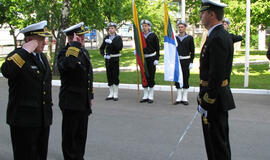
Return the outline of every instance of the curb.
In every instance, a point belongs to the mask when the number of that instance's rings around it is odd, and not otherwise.
[[[232,90],[232,93],[243,94],[247,94],[264,95],[270,95],[270,90],[262,89],[242,89],[234,88],[230,90]],[[137,85],[135,84],[119,84],[119,89],[137,90]],[[155,85],[154,90],[157,91],[171,91],[171,86],[167,85]],[[94,82],[93,84],[94,88],[108,88],[108,87],[107,83]],[[190,87],[189,89],[189,93],[190,92],[198,93],[199,91],[199,87]],[[61,84],[60,80],[52,80],[52,85],[55,86],[60,86]],[[143,88],[141,85],[139,86],[140,90],[143,90]],[[176,91],[176,89],[177,88],[173,87],[173,91]]]

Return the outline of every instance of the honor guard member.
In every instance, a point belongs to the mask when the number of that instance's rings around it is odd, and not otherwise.
[[[176,101],[174,104],[176,105],[181,103],[185,105],[188,105],[188,95],[189,83],[190,69],[192,69],[193,65],[194,53],[195,49],[194,44],[194,40],[192,36],[187,34],[186,31],[187,23],[184,21],[179,20],[177,23],[179,34],[176,38],[178,44],[177,49],[179,57],[183,75],[183,85],[182,89],[177,81],[176,83],[175,81],[175,85],[177,89],[177,96]]]
[[[269,44],[268,50],[266,55],[269,60],[270,60],[270,46]]]
[[[232,39],[233,43],[235,43],[243,40],[242,36],[236,35],[230,33],[230,35]],[[228,31],[229,29],[230,24],[230,20],[228,18],[224,18],[223,21],[223,25],[225,30]]]
[[[42,53],[45,45],[45,37],[52,35],[46,30],[47,20],[27,26],[19,32],[25,35],[25,42],[21,48],[18,48],[11,52],[7,57],[1,68],[3,76],[8,79],[9,89],[9,98],[7,110],[7,123],[10,127],[11,138],[13,150],[14,160],[46,160],[47,158],[48,143],[50,127],[52,123],[52,108],[51,85],[52,78],[50,66],[45,55]]]
[[[62,112],[63,117],[62,124],[62,149],[65,160],[83,160],[84,158],[86,139],[87,139],[88,119],[89,116],[92,112],[91,107],[93,104],[93,74],[92,67],[88,51],[85,49],[84,42],[84,34],[88,32],[84,28],[84,23],[82,22],[68,28],[63,31],[68,37],[68,44],[60,51],[57,62],[61,80],[61,84],[59,98],[59,105]]]
[[[198,102],[199,104],[198,109],[202,115],[202,125],[204,137],[208,160],[231,160],[231,152],[229,138],[228,111],[235,108],[234,100],[229,86],[232,67],[233,53],[234,49],[232,40],[229,34],[222,25],[222,21],[224,14],[224,9],[227,5],[219,1],[221,0],[202,0],[202,6],[200,10],[200,14],[201,22],[208,31],[208,36],[202,48],[200,56],[200,91],[198,97]]]
[[[119,75],[119,57],[121,56],[120,52],[123,48],[123,44],[121,36],[117,35],[116,32],[117,24],[116,24],[112,22],[107,25],[109,34],[103,39],[103,42],[100,48],[100,54],[104,57],[105,61],[106,70],[107,78],[109,89],[109,96],[105,99],[107,100],[111,100],[118,101],[118,95]]]
[[[153,103],[154,97],[154,91],[155,79],[156,65],[158,65],[160,53],[159,39],[155,33],[151,32],[151,28],[152,24],[150,21],[146,20],[142,20],[141,23],[143,29],[143,33],[146,43],[146,48],[143,49],[143,50],[145,61],[146,62],[149,75],[147,77],[146,75],[147,81],[147,86],[143,86],[144,90],[144,95],[140,102],[142,103],[147,102],[149,103]]]

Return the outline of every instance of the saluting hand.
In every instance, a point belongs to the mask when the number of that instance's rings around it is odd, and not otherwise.
[[[34,50],[35,52],[35,50],[38,46],[38,41],[36,40],[33,40],[29,41],[24,44],[23,44],[22,48],[26,50],[27,52],[32,53]]]

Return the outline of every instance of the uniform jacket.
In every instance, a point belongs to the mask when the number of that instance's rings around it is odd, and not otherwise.
[[[52,124],[52,107],[51,86],[51,82],[52,78],[51,71],[49,64],[46,57],[43,53],[40,53],[41,58],[44,65],[32,54],[21,48],[19,48],[8,54],[6,59],[1,68],[2,73],[4,77],[8,78],[9,92],[9,97],[7,111],[7,124],[15,126],[22,126],[33,127],[48,126]]]
[[[242,36],[231,34],[230,35],[233,42],[234,43],[238,42],[243,40]]]
[[[156,34],[154,33],[150,33],[147,37],[146,39],[145,37],[146,44],[146,48],[143,48],[143,51],[145,55],[155,53],[156,51],[156,56],[154,58],[155,60],[159,60],[160,55],[160,51],[159,40]]]
[[[217,109],[217,107],[222,107],[219,109],[226,111],[235,108],[233,97],[231,91],[229,87],[231,70],[232,70],[233,50],[233,43],[231,38],[228,32],[224,30],[223,26],[219,25],[214,29],[206,40],[201,52],[200,59],[200,79],[209,83],[205,88],[201,84],[199,96],[205,103],[201,104],[203,108],[207,110],[212,109]],[[224,87],[222,87],[222,83],[224,80],[228,80],[228,84]]]
[[[109,39],[109,35],[107,35],[103,40],[103,42],[100,48],[100,53],[103,57],[105,53],[109,55],[112,54],[119,54],[123,47],[123,44],[121,36],[117,35],[116,36],[112,41],[112,42],[113,43],[109,44],[104,41],[107,39]],[[103,51],[105,50],[106,52]]]
[[[176,37],[177,41],[178,44],[177,49],[179,56],[190,56],[190,63],[193,63],[194,55],[195,48],[194,44],[194,40],[192,36],[188,35],[187,37],[183,39],[183,41],[180,40],[178,36]]]
[[[91,108],[90,101],[94,98],[93,87],[93,74],[92,67],[88,51],[85,48],[81,47],[81,43],[77,42],[73,42],[71,45],[67,44],[66,47],[61,50],[59,54],[57,63],[58,67],[60,73],[61,83],[59,98],[59,105],[61,109],[75,110],[82,111],[89,111],[91,114]]]
[[[266,55],[269,60],[270,60],[270,45],[269,47]]]

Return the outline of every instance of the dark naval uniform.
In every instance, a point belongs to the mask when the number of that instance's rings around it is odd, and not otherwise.
[[[230,34],[231,38],[234,44],[235,43],[243,40],[243,37],[238,35]]]
[[[269,47],[266,55],[269,60],[270,60],[270,45]]]
[[[203,115],[202,120],[203,130],[208,159],[211,160],[231,160],[231,155],[229,139],[228,111],[235,108],[234,100],[229,86],[230,82],[230,76],[232,68],[233,52],[233,43],[231,38],[228,32],[224,30],[223,25],[219,25],[215,27],[207,38],[205,43],[203,46],[200,57],[200,77],[201,81],[200,86],[200,90],[198,98],[198,102],[208,113],[206,119]]]
[[[100,53],[102,56],[107,55],[111,57],[109,59],[105,59],[106,71],[108,83],[108,86],[117,85],[118,87],[119,83],[119,57],[121,56],[120,51],[122,50],[123,46],[122,37],[116,34],[113,38],[109,35],[107,35],[104,39],[102,44],[100,48]],[[111,39],[112,41],[112,43],[110,44],[106,43],[105,40],[107,39]],[[105,53],[104,51],[105,49]]]
[[[143,50],[145,61],[146,62],[149,75],[148,76],[146,75],[147,80],[148,84],[147,86],[143,86],[144,88],[148,87],[153,88],[155,84],[155,78],[156,66],[154,65],[154,61],[157,60],[158,62],[160,55],[160,51],[159,40],[156,34],[152,32],[150,32],[146,35],[144,35],[146,43],[146,48],[143,49]]]
[[[192,36],[186,34],[181,41],[181,38],[183,37],[177,36],[176,38],[178,45],[177,49],[179,57],[182,70],[183,76],[183,86],[182,88],[187,89],[189,88],[189,84],[190,68],[189,70],[190,63],[193,63],[195,47],[194,46],[194,41]],[[175,84],[177,89],[179,89],[180,87],[179,83],[177,81]]]
[[[7,110],[7,122],[10,126],[11,132],[11,137],[14,155],[14,160],[34,160],[38,159],[43,160],[47,160],[47,153],[49,133],[50,126],[52,123],[52,108],[51,85],[52,76],[50,67],[46,57],[43,53],[38,54],[28,53],[24,48],[18,48],[9,54],[1,67],[2,75],[8,79],[9,91],[9,98]]]
[[[65,160],[83,160],[85,149],[85,145],[87,136],[88,120],[89,115],[92,113],[91,106],[91,101],[93,98],[93,74],[92,67],[88,51],[80,45],[82,44],[78,42],[72,42],[72,45],[67,44],[67,46],[61,50],[59,54],[57,63],[61,78],[61,85],[59,97],[59,105],[63,115],[62,128],[62,147]]]

